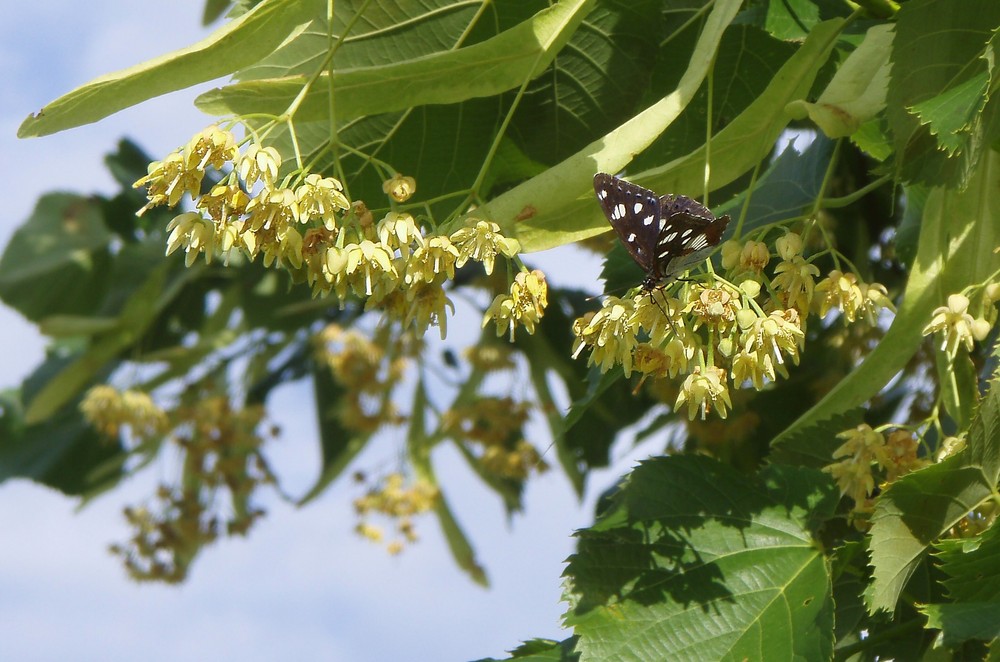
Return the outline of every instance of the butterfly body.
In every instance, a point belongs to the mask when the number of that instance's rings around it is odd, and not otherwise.
[[[594,179],[595,192],[606,217],[632,258],[646,275],[641,287],[647,291],[663,287],[689,268],[704,260],[720,240],[730,220],[729,216],[715,217],[705,206],[686,196],[669,194],[658,197],[653,191],[605,173],[598,173]]]

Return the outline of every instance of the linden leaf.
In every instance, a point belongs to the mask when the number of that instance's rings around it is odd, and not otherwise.
[[[581,660],[628,659],[658,660],[829,659],[833,650],[833,607],[830,577],[824,555],[811,537],[812,520],[830,516],[838,500],[832,485],[814,470],[771,466],[754,479],[716,461],[698,456],[671,456],[643,462],[631,474],[600,522],[580,533],[579,551],[571,557],[566,573],[571,607],[565,619],[579,637]]]
[[[316,3],[299,0],[271,0],[261,3],[242,16],[226,24],[207,38],[191,46],[153,59],[135,66],[97,78],[46,105],[37,113],[28,117],[19,127],[17,135],[22,138],[48,135],[60,131],[95,122],[121,110],[158,96],[230,74],[260,59],[261,55],[277,47],[297,26],[309,21],[316,10]]]
[[[717,2],[707,21],[686,73],[676,90],[603,137],[540,175],[496,197],[477,211],[494,219],[505,231],[519,238],[525,252],[538,251],[598,234],[608,229],[606,220],[594,200],[590,184],[594,172],[618,172],[638,153],[650,145],[677,116],[701,85],[723,32],[739,8],[739,2]],[[817,26],[806,41],[781,69],[761,96],[712,139],[711,190],[729,183],[756,165],[773,147],[774,142],[789,122],[782,108],[791,100],[805,95],[820,68],[826,62],[842,21],[832,20]],[[700,190],[705,175],[703,147],[666,165],[654,172],[639,173],[633,178],[636,183],[654,190],[667,191]],[[536,212],[531,216],[518,221],[522,210],[530,205]]]
[[[890,72],[889,57],[892,48],[893,32],[891,25],[877,25],[868,30],[863,42],[849,55],[815,103],[800,101],[793,102],[785,109],[799,119],[807,115],[830,139],[854,134],[864,122],[873,117],[885,107]]]

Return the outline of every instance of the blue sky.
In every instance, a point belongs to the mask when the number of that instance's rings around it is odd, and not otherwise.
[[[481,488],[454,453],[444,448],[434,455],[451,503],[489,573],[492,589],[478,588],[454,567],[433,521],[421,522],[422,542],[395,558],[353,534],[355,486],[341,484],[301,511],[271,498],[267,515],[247,539],[225,541],[206,550],[183,587],[132,584],[105,547],[128,536],[120,508],[142,501],[167,470],[159,465],[85,508],[53,491],[22,481],[0,484],[0,660],[174,660],[183,659],[462,660],[501,655],[525,637],[566,637],[559,627],[562,562],[572,551],[571,531],[590,523],[594,496],[609,485],[641,453],[631,448],[615,469],[591,477],[591,496],[578,505],[566,480],[555,471],[529,483],[526,513],[508,522],[498,500]],[[0,78],[5,82],[0,114],[0,166],[6,193],[0,224],[0,245],[28,215],[43,191],[108,192],[114,190],[101,158],[123,136],[131,137],[155,157],[164,155],[211,121],[191,106],[196,89],[167,95],[94,124],[42,139],[16,140],[15,131],[24,117],[61,94],[93,78],[198,41],[205,33],[198,23],[203,2],[0,2]],[[307,390],[294,385],[279,393],[270,410],[283,426],[283,436],[268,454],[290,492],[301,492],[318,470],[318,452]],[[35,328],[11,311],[0,307],[0,387],[14,386],[41,360],[44,345]],[[579,257],[570,268],[558,253],[539,259],[552,280],[562,281],[558,272],[580,274]],[[361,467],[394,454],[383,447],[362,457]],[[479,324],[468,318],[449,322],[449,332]],[[584,279],[593,284],[598,270],[595,259]]]

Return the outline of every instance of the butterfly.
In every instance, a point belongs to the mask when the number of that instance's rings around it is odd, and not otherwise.
[[[636,263],[646,274],[641,286],[646,292],[663,287],[689,268],[703,260],[720,241],[731,218],[727,215],[717,218],[703,205],[685,196],[668,194],[660,197],[650,190],[605,173],[598,173],[594,178],[594,186],[597,198],[607,219]]]

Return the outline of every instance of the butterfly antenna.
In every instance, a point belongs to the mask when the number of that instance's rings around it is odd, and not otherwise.
[[[672,332],[674,336],[680,338],[676,327],[673,322],[670,312],[663,307],[653,294],[656,291],[664,292],[664,288],[656,288],[648,290],[648,295],[653,304],[658,308],[667,320]],[[670,306],[669,301],[666,301],[666,296],[664,296],[668,310]]]

